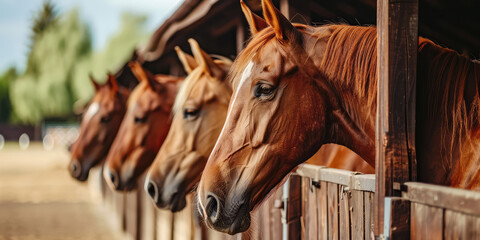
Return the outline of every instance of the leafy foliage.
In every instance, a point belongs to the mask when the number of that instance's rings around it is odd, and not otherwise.
[[[73,90],[74,96],[77,101],[77,105],[84,105],[90,99],[93,94],[93,88],[89,80],[88,75],[90,72],[99,81],[105,81],[107,72],[115,72],[129,59],[138,43],[147,40],[148,34],[144,27],[146,21],[146,17],[127,13],[123,13],[122,17],[120,30],[109,39],[104,50],[93,53],[89,56],[78,61],[73,77]]]
[[[30,123],[34,123],[39,121],[45,117],[55,117],[67,115],[71,113],[71,107],[73,102],[71,86],[71,77],[75,67],[77,59],[81,59],[90,53],[91,49],[91,43],[89,31],[86,25],[80,22],[77,11],[72,11],[67,15],[60,19],[55,25],[48,28],[36,39],[33,45],[29,60],[35,70],[26,73],[14,82],[11,87],[11,94],[12,104],[16,115],[21,122]]]
[[[10,83],[10,99],[13,110],[14,120],[23,123],[35,124],[46,118],[64,118],[72,116],[74,105],[83,105],[93,96],[93,89],[87,75],[92,72],[97,79],[105,80],[106,73],[115,71],[128,60],[138,42],[146,39],[148,35],[143,27],[146,17],[129,14],[123,14],[122,19],[121,29],[111,37],[104,50],[97,52],[92,52],[90,32],[87,25],[80,20],[78,12],[74,10],[66,14],[57,16],[53,7],[50,2],[46,2],[34,22],[32,29],[32,45],[28,60],[26,72]]]
[[[17,77],[17,73],[15,68],[11,67],[4,73],[0,77],[0,122],[6,122],[10,120],[11,112],[12,111],[11,106],[9,95],[9,90],[10,82]]]
[[[30,45],[30,49],[28,55],[27,63],[27,67],[26,71],[27,73],[36,72],[36,67],[35,63],[32,58],[33,48],[36,42],[49,27],[54,26],[58,18],[58,15],[53,4],[52,4],[50,0],[46,0],[43,4],[41,9],[34,18],[32,23],[30,41],[31,41]]]

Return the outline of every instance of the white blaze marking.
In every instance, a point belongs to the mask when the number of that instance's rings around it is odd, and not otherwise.
[[[252,61],[250,61],[246,67],[243,72],[238,86],[235,92],[235,94],[229,109],[228,110],[227,117],[225,123],[219,136],[222,136],[223,133],[225,128],[226,124],[229,120],[233,106],[234,106],[240,90],[248,78],[251,76],[252,72],[253,65],[254,65]],[[215,149],[218,143],[219,138],[216,143],[214,149]]]
[[[84,117],[84,121],[88,121],[89,120],[99,111],[100,107],[99,103],[97,102],[93,102],[89,107]]]
[[[235,94],[229,109],[228,108],[227,118],[215,145],[211,153],[212,154],[217,149],[219,142],[220,137],[222,136],[225,129],[226,124],[229,120],[231,114],[232,108],[235,104],[238,94],[240,90],[248,78],[251,76],[254,63],[251,60],[246,67],[243,72],[238,86],[235,92]],[[202,200],[201,195],[202,191],[198,191],[198,201],[204,213],[204,217],[206,218],[207,217],[205,208],[202,203],[201,198]]]

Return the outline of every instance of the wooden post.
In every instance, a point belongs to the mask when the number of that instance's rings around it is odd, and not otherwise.
[[[246,27],[241,19],[239,19],[237,20],[236,35],[236,47],[237,55],[244,49],[247,38],[248,38],[246,32]]]
[[[400,187],[404,182],[416,180],[415,139],[415,98],[416,60],[418,41],[418,0],[377,0],[377,21],[378,55],[377,64],[378,86],[376,132],[376,175],[375,220],[375,235],[379,236],[384,233],[384,219],[384,213],[385,197],[400,196]],[[391,204],[393,208],[402,204]],[[396,214],[401,213],[393,209]]]
[[[289,187],[286,209],[285,218],[286,216],[286,222],[288,226],[288,234],[287,239],[301,239],[301,216],[302,202],[301,195],[302,191],[301,190],[302,186],[301,177],[297,175],[291,175],[289,178],[289,184],[288,189]]]
[[[303,1],[295,0],[280,0],[280,8],[279,8],[281,11],[290,21],[298,23],[306,24],[310,24],[310,5],[309,7],[310,1],[308,0],[301,0]]]

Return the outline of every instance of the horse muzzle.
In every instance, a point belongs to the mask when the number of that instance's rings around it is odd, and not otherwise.
[[[213,193],[209,192],[206,195],[205,201],[198,206],[201,215],[209,227],[219,231],[233,235],[237,233],[246,231],[249,227],[251,222],[251,217],[249,211],[248,197],[234,197],[230,200],[225,200]]]
[[[155,204],[157,208],[169,210],[176,212],[180,211],[184,209],[186,205],[186,192],[180,188],[175,184],[170,184],[165,188],[160,188],[158,184],[153,179],[147,178],[145,185],[145,190]]]
[[[71,176],[79,181],[86,181],[88,178],[89,172],[89,168],[85,168],[81,166],[83,165],[76,159],[72,159],[68,167],[69,171]]]

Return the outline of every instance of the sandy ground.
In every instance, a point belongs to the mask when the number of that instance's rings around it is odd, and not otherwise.
[[[7,143],[4,149],[0,150],[0,240],[15,240],[19,239],[32,240],[51,240],[88,239],[109,240],[124,239],[120,232],[115,230],[107,220],[107,215],[99,199],[92,198],[87,183],[79,183],[70,177],[67,170],[68,158],[68,152],[63,149],[56,149],[49,151],[43,150],[42,144],[32,144],[28,150],[20,150],[16,143]]]

